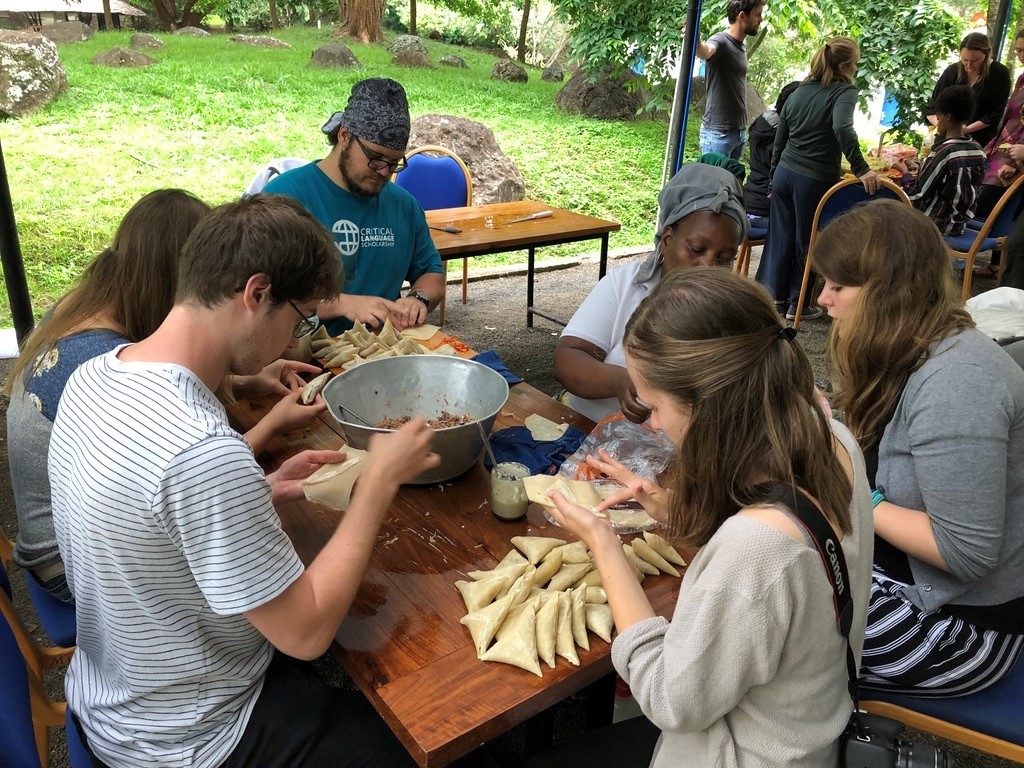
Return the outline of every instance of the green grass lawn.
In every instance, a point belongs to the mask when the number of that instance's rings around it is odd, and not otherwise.
[[[623,231],[612,236],[612,248],[647,243],[651,238],[667,128],[665,122],[602,122],[561,113],[553,104],[559,85],[543,82],[534,69],[526,86],[489,80],[493,56],[426,40],[433,61],[452,52],[467,60],[468,71],[444,67],[428,71],[394,67],[384,46],[351,46],[364,67],[356,70],[315,70],[307,67],[312,49],[330,40],[330,29],[291,28],[274,33],[294,46],[292,50],[251,48],[218,36],[202,39],[165,35],[166,48],[150,53],[159,63],[146,69],[112,69],[88,63],[95,54],[129,42],[130,32],[99,33],[89,41],[59,47],[71,86],[49,106],[27,117],[0,122],[0,131],[35,311],[40,315],[76,280],[86,263],[107,244],[121,216],[142,194],[160,187],[185,187],[214,205],[238,196],[261,164],[278,156],[322,157],[327,146],[318,128],[331,112],[344,106],[352,82],[370,76],[391,76],[406,85],[413,116],[435,112],[461,115],[487,124],[524,174],[528,197],[621,222]],[[546,250],[545,256],[563,255],[594,247],[585,243]],[[477,260],[478,267],[524,259],[523,253]],[[5,291],[0,299],[0,326],[11,323]]]

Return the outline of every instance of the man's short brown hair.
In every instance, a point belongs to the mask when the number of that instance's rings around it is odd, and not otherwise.
[[[258,194],[216,208],[199,223],[185,242],[179,263],[176,304],[189,303],[212,307],[241,290],[252,275],[264,274],[269,278],[271,299],[275,305],[288,300],[305,301],[331,298],[340,293],[343,281],[341,262],[331,237],[319,222],[297,202],[285,196]]]

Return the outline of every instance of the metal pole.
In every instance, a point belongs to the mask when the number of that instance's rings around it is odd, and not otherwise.
[[[702,0],[690,0],[686,19],[685,32],[670,121],[663,171],[662,186],[674,175],[682,165],[689,111],[697,38],[702,9]]]
[[[19,346],[33,330],[34,322],[30,296],[21,252],[8,179],[1,145],[0,147],[0,258],[16,335]]]
[[[1000,0],[995,23],[992,27],[995,37],[991,42],[993,46],[993,60],[998,62],[1002,60],[1012,8],[1012,0]]]

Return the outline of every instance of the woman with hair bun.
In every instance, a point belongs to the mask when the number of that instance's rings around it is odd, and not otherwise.
[[[809,75],[788,99],[779,117],[771,166],[772,190],[768,235],[756,277],[769,290],[779,311],[789,319],[794,319],[815,210],[826,191],[841,179],[840,158],[845,156],[867,192],[872,195],[878,188],[878,177],[868,166],[862,155],[852,121],[860,92],[852,83],[860,56],[858,44],[848,37],[835,37],[819,50],[812,59]],[[820,308],[804,309],[804,320],[821,315]]]

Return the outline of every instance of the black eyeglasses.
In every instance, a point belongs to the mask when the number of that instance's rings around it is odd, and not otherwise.
[[[406,160],[405,156],[393,161],[378,153],[375,153],[367,149],[358,136],[351,134],[366,157],[368,167],[373,170],[378,171],[386,169],[391,173],[395,173],[402,170],[406,167]]]
[[[295,323],[293,330],[293,338],[300,339],[311,332],[319,325],[319,319],[316,313],[307,317],[291,299],[286,300],[299,315],[302,319]]]

